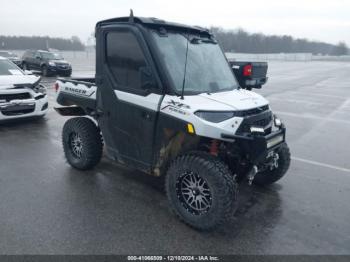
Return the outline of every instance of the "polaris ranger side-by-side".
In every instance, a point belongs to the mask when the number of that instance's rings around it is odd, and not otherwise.
[[[166,175],[165,186],[170,206],[180,219],[197,229],[206,230],[212,229],[226,221],[233,214],[237,201],[237,183],[244,180],[259,185],[270,184],[280,179],[288,170],[290,162],[290,154],[285,139],[285,127],[281,122],[270,110],[267,100],[255,93],[240,88],[222,51],[213,36],[206,29],[167,22],[153,18],[130,17],[116,18],[98,22],[96,26],[96,79],[58,79],[55,85],[57,92],[57,102],[64,107],[55,108],[62,115],[78,117],[71,118],[64,124],[62,137],[65,155],[70,165],[77,169],[84,170],[92,168],[100,161],[104,144],[109,157],[127,166],[133,167],[155,176]]]

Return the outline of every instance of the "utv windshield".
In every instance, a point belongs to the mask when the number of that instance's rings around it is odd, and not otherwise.
[[[186,74],[184,88],[185,94],[212,93],[232,90],[238,87],[238,85],[224,55],[219,46],[216,42],[208,38],[201,38],[197,35],[190,35],[180,32],[168,32],[162,35],[153,30],[153,36],[162,56],[163,63],[166,68],[176,90],[180,94],[182,89],[185,72],[186,52],[187,42],[188,40],[188,50]]]

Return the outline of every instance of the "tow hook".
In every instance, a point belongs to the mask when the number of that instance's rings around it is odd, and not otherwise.
[[[252,183],[256,174],[258,173],[258,168],[255,164],[249,172],[247,178],[248,176],[248,184],[251,185],[252,185]]]
[[[274,153],[272,161],[271,160],[270,170],[272,170],[276,168],[278,168],[278,164],[279,156],[277,153]]]

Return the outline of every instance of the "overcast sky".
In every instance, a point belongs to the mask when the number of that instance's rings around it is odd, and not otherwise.
[[[226,29],[244,28],[250,32],[260,32],[266,34],[287,34],[296,37],[335,43],[344,40],[350,47],[350,0],[237,0],[150,0],[146,1],[136,0],[48,0],[0,0],[1,11],[0,18],[0,35],[46,35],[58,37],[70,37],[77,34],[85,43],[92,31],[93,33],[95,23],[102,19],[121,16],[128,16],[130,7],[134,10],[135,16],[149,16],[161,18],[165,20],[208,27],[213,25],[222,27]]]

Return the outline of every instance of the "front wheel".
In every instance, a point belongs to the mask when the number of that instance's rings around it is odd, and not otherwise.
[[[196,153],[180,156],[175,159],[167,171],[166,184],[166,190],[169,203],[171,208],[178,217],[187,224],[199,230],[211,230],[224,223],[232,216],[237,203],[237,195],[238,193],[237,184],[228,167],[222,162],[211,155],[199,152],[197,155]]]
[[[285,175],[289,168],[291,160],[291,156],[289,147],[285,142],[276,152],[278,156],[277,165],[272,170],[268,168],[264,171],[257,173],[254,178],[253,182],[254,184],[263,186],[265,185],[269,185],[279,180]]]
[[[65,124],[63,128],[62,138],[65,155],[68,162],[71,166],[80,170],[85,170],[93,168],[94,166],[98,164],[102,156],[103,144],[101,135],[99,130],[95,123],[91,120],[85,117],[76,117],[68,120]]]
[[[46,77],[49,76],[49,72],[47,66],[43,65],[45,66],[42,66],[42,75]]]

